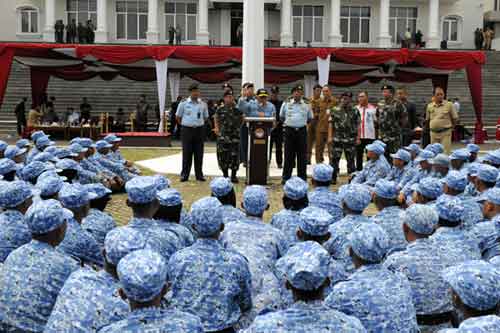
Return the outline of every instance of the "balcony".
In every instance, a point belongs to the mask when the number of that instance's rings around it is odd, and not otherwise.
[[[484,14],[484,19],[486,22],[495,23],[500,22],[500,11],[489,11]]]

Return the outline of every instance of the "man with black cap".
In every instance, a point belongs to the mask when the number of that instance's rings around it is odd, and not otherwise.
[[[396,153],[401,146],[401,131],[402,127],[406,126],[407,118],[405,107],[397,100],[394,97],[395,90],[393,86],[387,85],[382,86],[383,98],[378,104],[377,113],[378,131],[379,137],[387,146],[385,150],[385,156],[390,163],[391,159],[390,155]]]
[[[257,107],[254,90],[254,84],[250,82],[247,82],[243,84],[240,97],[237,105],[240,111],[246,116],[251,112],[251,110]],[[248,130],[247,126],[243,123],[240,133],[240,160],[246,168],[248,149]]]
[[[322,100],[321,96],[322,90],[322,85],[316,84],[313,88],[313,95],[310,99],[310,104],[313,114],[313,120],[308,124],[307,129],[307,164],[311,164],[311,159],[313,146],[315,145],[317,128],[319,120],[321,102]]]
[[[279,98],[279,93],[280,91],[278,86],[273,86],[271,89],[270,102],[275,106],[276,114],[276,121],[275,126],[271,133],[270,152],[269,160],[273,159],[272,158],[272,153],[273,145],[275,145],[275,152],[276,162],[280,170],[283,164],[283,150],[282,152],[283,144],[283,123],[280,118],[279,112],[283,103]]]
[[[280,119],[284,122],[285,130],[285,160],[282,179],[283,184],[291,177],[294,164],[297,160],[297,175],[306,181],[307,177],[306,171],[307,165],[307,125],[313,118],[313,114],[309,104],[303,98],[303,85],[297,85],[292,90],[292,98],[283,103],[280,112]]]
[[[181,182],[188,181],[191,170],[192,159],[194,154],[195,173],[197,181],[205,181],[202,170],[203,154],[204,153],[205,123],[209,117],[208,110],[206,103],[201,100],[198,84],[194,83],[189,87],[190,97],[180,103],[177,109],[176,115],[177,121],[182,127],[181,133],[183,162],[181,174]]]

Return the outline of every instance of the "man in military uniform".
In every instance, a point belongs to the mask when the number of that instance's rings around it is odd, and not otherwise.
[[[320,111],[318,116],[315,143],[316,141],[315,150],[315,155],[317,164],[323,163],[324,159],[324,151],[326,145],[330,155],[330,146],[328,143],[328,135],[329,123],[330,115],[332,110],[337,104],[336,98],[332,96],[331,90],[329,86],[325,85],[322,89],[323,96],[320,102]]]
[[[322,98],[321,97],[322,87],[317,84],[313,88],[313,96],[311,96],[309,100],[312,112],[313,112],[313,118],[307,127],[307,164],[311,164],[312,149],[316,142],[316,136],[320,113],[320,106]]]
[[[224,94],[224,105],[219,107],[216,112],[214,118],[214,131],[217,136],[217,156],[219,167],[222,170],[224,177],[228,178],[228,170],[231,169],[231,182],[238,182],[237,176],[237,172],[239,168],[240,130],[243,120],[243,115],[240,110],[235,106],[233,94],[231,90],[227,90]]]
[[[357,132],[360,120],[359,112],[352,106],[352,93],[343,93],[341,97],[341,104],[331,110],[328,142],[332,146],[331,150],[330,163],[334,169],[333,177],[333,181],[335,184],[339,171],[339,163],[343,152],[345,153],[347,164],[348,174],[354,173],[355,169],[356,145]]]
[[[402,103],[394,98],[395,88],[389,85],[382,86],[383,95],[383,99],[378,103],[377,116],[378,131],[380,139],[386,144],[385,153],[386,158],[390,161],[390,154],[394,154],[401,146],[401,128],[405,126],[407,117],[405,109]]]
[[[270,102],[275,106],[276,114],[276,121],[275,126],[271,132],[270,153],[269,159],[272,160],[272,154],[273,146],[275,146],[275,156],[277,165],[280,170],[283,165],[283,122],[280,118],[279,112],[283,103],[279,98],[279,91],[280,91],[278,86],[273,86],[271,89]]]

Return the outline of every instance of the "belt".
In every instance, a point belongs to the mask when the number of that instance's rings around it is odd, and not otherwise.
[[[437,133],[441,133],[452,129],[451,127],[449,128],[444,128],[430,129],[430,131]]]
[[[182,125],[182,127],[192,129],[196,129],[205,127],[203,125],[201,126],[190,126]]]
[[[417,315],[417,321],[419,325],[423,325],[432,326],[442,324],[449,322],[451,322],[452,318],[452,313],[450,312],[443,312],[445,313],[433,314]]]
[[[285,128],[297,131],[302,130],[306,128],[306,126],[300,127],[290,127],[288,126]]]

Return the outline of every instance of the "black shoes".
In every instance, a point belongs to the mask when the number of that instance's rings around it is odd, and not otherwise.
[[[188,177],[181,177],[180,180],[180,182],[187,182],[188,181]]]
[[[206,180],[202,175],[201,177],[197,177],[196,180],[201,182],[205,182]]]

